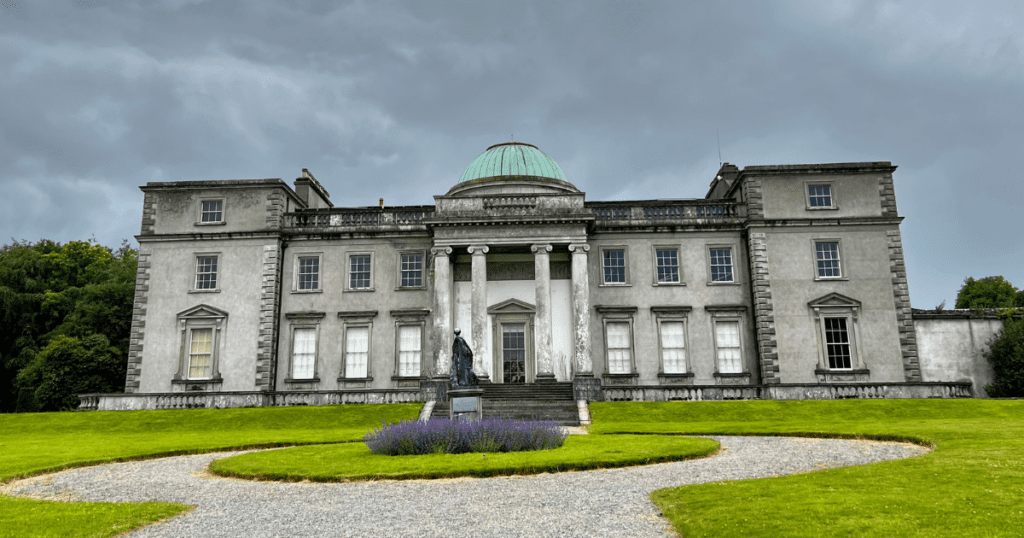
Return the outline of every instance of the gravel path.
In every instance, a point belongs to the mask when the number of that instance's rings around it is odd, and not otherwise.
[[[653,490],[678,485],[784,475],[921,455],[927,450],[908,444],[774,437],[715,437],[724,449],[718,456],[706,459],[609,470],[477,479],[386,481],[340,484],[253,482],[213,477],[205,470],[211,461],[241,452],[217,453],[96,466],[22,480],[4,487],[6,494],[68,500],[125,502],[155,500],[199,505],[193,512],[132,533],[130,537],[243,536],[247,538],[283,536],[473,536],[477,537],[564,536],[666,537],[670,528],[648,497]]]

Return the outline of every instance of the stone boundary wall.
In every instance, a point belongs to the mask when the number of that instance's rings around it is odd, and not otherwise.
[[[79,394],[80,402],[79,410],[107,411],[209,408],[266,407],[300,406],[305,405],[319,406],[326,405],[407,403],[423,401],[418,388],[404,389],[361,389],[341,391],[312,391],[278,392],[260,391],[230,392],[122,394]]]
[[[804,384],[782,384],[734,387],[713,385],[705,386],[672,387],[660,386],[607,387],[602,390],[604,401],[710,401],[733,400],[815,400],[860,399],[923,398],[972,398],[971,382],[921,383],[865,383],[834,385]]]

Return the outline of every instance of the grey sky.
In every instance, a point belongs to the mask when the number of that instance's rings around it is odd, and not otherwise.
[[[0,236],[35,241],[95,238],[111,247],[139,232],[144,182],[279,177],[291,182],[306,166],[326,185],[336,206],[421,204],[446,191],[485,147],[514,137],[540,146],[592,200],[702,197],[719,166],[715,132],[720,132],[722,159],[740,165],[890,160],[899,167],[895,177],[913,305],[922,309],[953,300],[965,276],[1001,275],[1024,288],[1022,174],[1014,167],[1024,145],[1024,6],[1019,1],[995,2],[559,2],[262,2],[192,1],[132,2],[0,0]]]

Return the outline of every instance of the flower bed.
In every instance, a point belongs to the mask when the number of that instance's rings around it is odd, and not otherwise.
[[[411,420],[393,424],[384,424],[364,435],[364,442],[373,453],[385,455],[413,455],[443,453],[456,454],[472,452],[512,452],[542,450],[561,447],[568,434],[553,421],[518,421],[500,418],[489,418],[479,421],[433,419],[426,422]]]

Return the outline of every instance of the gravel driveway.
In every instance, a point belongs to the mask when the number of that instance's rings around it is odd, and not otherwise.
[[[7,494],[66,500],[127,502],[156,500],[198,505],[191,513],[133,532],[130,537],[241,536],[248,538],[284,536],[361,536],[474,537],[567,536],[664,537],[670,534],[669,526],[648,497],[656,489],[686,484],[776,476],[916,456],[927,451],[915,445],[844,440],[773,437],[715,437],[724,449],[718,456],[706,459],[608,470],[476,479],[385,481],[339,484],[253,482],[213,477],[205,470],[211,461],[241,452],[217,453],[96,466],[22,480],[4,487]]]

